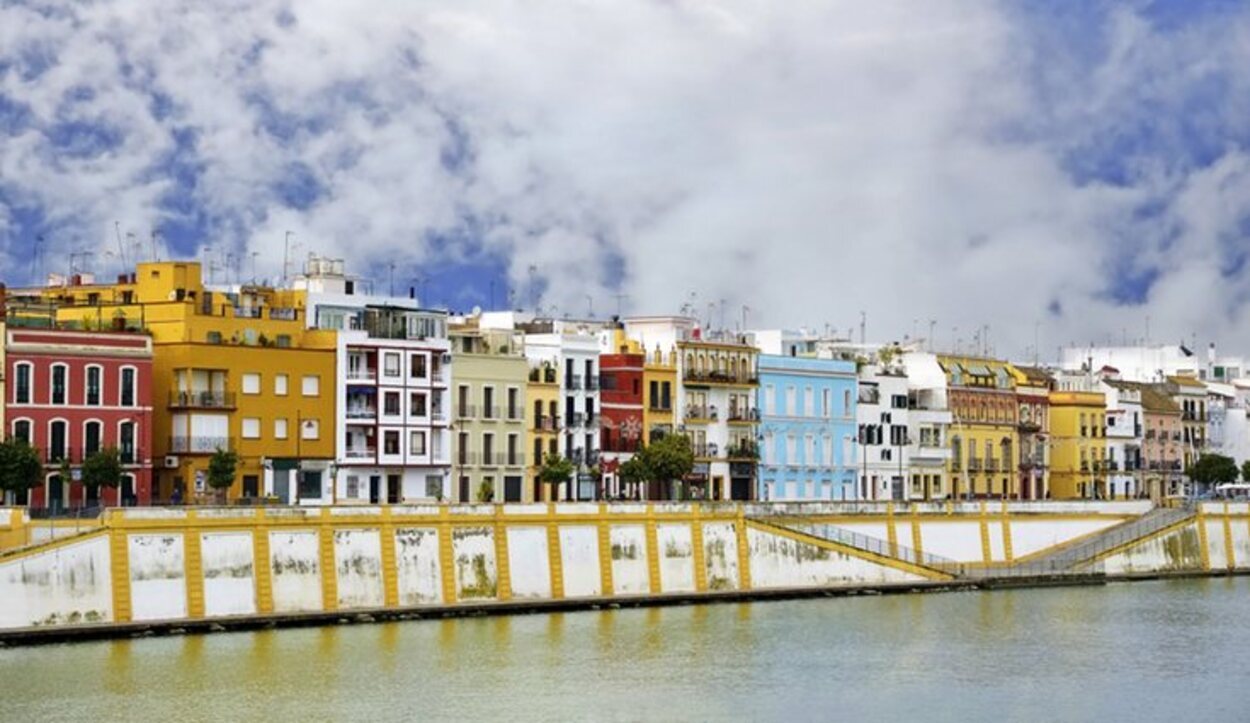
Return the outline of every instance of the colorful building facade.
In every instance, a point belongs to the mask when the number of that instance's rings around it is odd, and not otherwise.
[[[1050,395],[1051,487],[1052,497],[1059,499],[1108,499],[1106,460],[1106,396],[1099,392],[1069,391],[1052,391]]]
[[[759,410],[761,445],[757,499],[764,501],[810,500],[844,500],[856,498],[856,470],[855,457],[857,387],[855,362],[761,354],[758,359],[759,381],[758,399],[755,409]]]
[[[949,472],[953,496],[958,498],[973,497],[1013,497],[1018,494],[1016,461],[1018,413],[1016,399],[1016,378],[1007,362],[989,358],[940,355],[938,360],[947,376],[950,409],[952,413],[950,436],[951,458]]]
[[[149,504],[152,499],[152,339],[145,333],[86,332],[9,326],[6,332],[5,378],[9,380],[6,393],[8,436],[26,441],[39,452],[44,463],[43,483],[13,501],[21,505],[58,508]],[[92,455],[111,448],[117,449],[123,472],[118,488],[85,488],[81,483],[81,465]],[[70,469],[71,479],[63,478],[64,469]]]

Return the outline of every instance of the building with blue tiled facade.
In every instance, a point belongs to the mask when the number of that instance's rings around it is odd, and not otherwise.
[[[761,437],[758,498],[765,501],[788,500],[840,500],[856,498],[857,484],[855,448],[857,441],[856,413],[857,397],[856,364],[850,361],[764,354],[759,357],[758,405]]]

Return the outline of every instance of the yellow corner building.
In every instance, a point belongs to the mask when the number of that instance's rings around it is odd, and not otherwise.
[[[1049,399],[1050,417],[1051,472],[1050,479],[1052,497],[1059,499],[1106,499],[1105,434],[1105,395],[1097,392],[1051,391]]]

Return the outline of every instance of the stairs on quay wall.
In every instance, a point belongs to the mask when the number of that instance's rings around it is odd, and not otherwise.
[[[1091,564],[1106,553],[1139,540],[1153,536],[1169,528],[1184,524],[1195,517],[1197,511],[1191,507],[1163,507],[1154,509],[1141,517],[1118,524],[1092,537],[1085,539],[1074,545],[1063,547],[1045,555],[1034,558],[1029,564],[1043,564],[1058,570],[1070,570]]]
[[[842,548],[860,553],[861,557],[907,567],[924,576],[934,579],[950,579],[959,576],[960,564],[948,558],[921,552],[894,542],[882,540],[830,524],[779,524],[777,520],[749,518],[750,525],[764,531],[822,547]]]

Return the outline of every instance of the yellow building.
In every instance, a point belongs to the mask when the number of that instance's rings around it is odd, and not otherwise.
[[[205,288],[199,262],[140,262],[135,273],[113,284],[67,283],[24,292],[27,298],[53,308],[57,324],[74,328],[145,328],[153,336],[153,451],[158,469],[153,498],[160,500],[210,498],[213,492],[205,486],[208,460],[217,448],[233,450],[240,456],[233,485],[227,498],[274,496],[285,502],[328,503],[333,500],[329,470],[334,455],[335,415],[335,333],[305,328],[304,292],[246,285],[223,290]]]
[[[675,429],[674,412],[677,381],[676,351],[672,349],[663,350],[658,347],[645,351],[645,361],[643,371],[643,389],[645,397],[643,405],[643,439],[646,444],[664,435],[672,433]]]
[[[952,454],[948,469],[954,498],[979,497],[1019,497],[1016,385],[1018,376],[1007,362],[991,358],[939,355],[939,362],[947,377],[949,405],[952,415],[949,437]]]
[[[1051,497],[1058,499],[1107,499],[1105,458],[1106,442],[1105,436],[1106,400],[1102,392],[1052,391],[1049,396],[1051,465],[1050,482]]]
[[[553,487],[539,482],[538,473],[545,457],[559,454],[560,444],[560,371],[557,365],[546,361],[538,362],[530,360],[525,390],[526,400],[526,416],[525,425],[528,429],[531,451],[527,476],[529,488],[534,501],[552,501],[556,499]]]
[[[525,358],[522,336],[510,330],[480,329],[475,317],[458,324],[451,324],[449,331],[455,362],[453,405],[456,425],[453,434],[454,498],[457,503],[489,500],[497,502],[533,502],[535,485],[525,483],[527,469],[525,459],[529,438],[526,410],[532,405],[528,392],[528,364]]]

